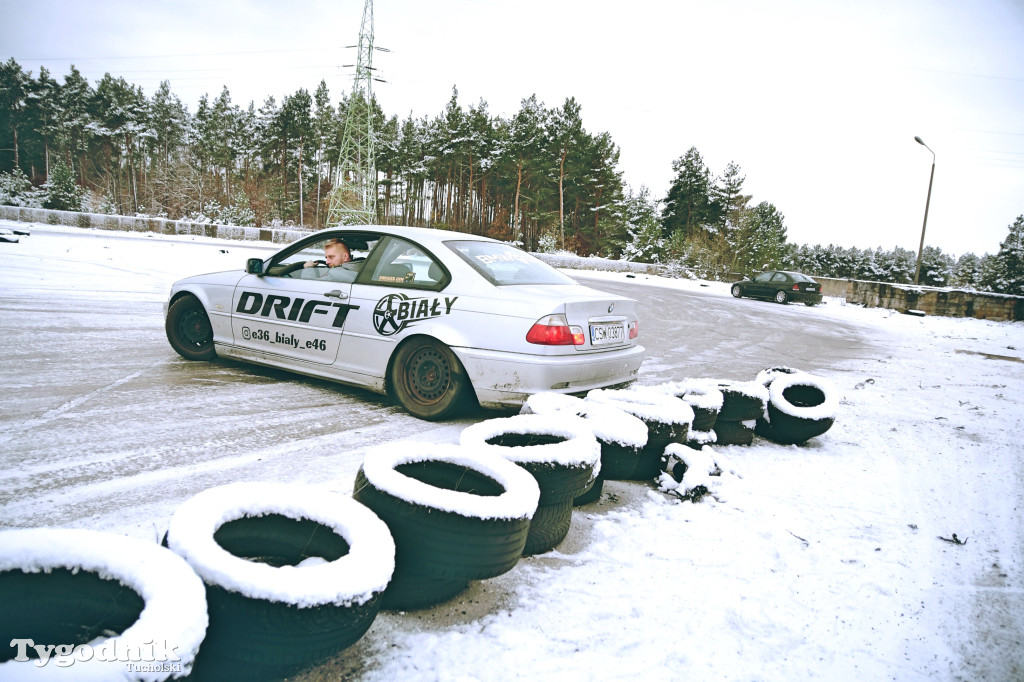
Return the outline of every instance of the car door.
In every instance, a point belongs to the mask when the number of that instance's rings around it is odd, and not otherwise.
[[[771,271],[760,273],[752,278],[752,283],[748,288],[747,294],[754,297],[771,297],[774,293],[770,284],[772,277],[775,273]]]
[[[235,345],[252,352],[259,360],[275,364],[293,365],[297,362],[330,365],[337,357],[345,322],[352,308],[349,301],[354,273],[344,276],[340,267],[327,272],[309,273],[308,277],[246,275],[236,286],[232,302],[232,331]],[[317,267],[308,270],[329,270]]]
[[[352,286],[344,338],[335,366],[353,380],[366,381],[368,376],[383,380],[389,359],[398,342],[425,324],[450,315],[458,297],[442,293],[450,280],[449,273],[434,256],[413,242],[396,236],[383,237],[367,261],[357,281]]]

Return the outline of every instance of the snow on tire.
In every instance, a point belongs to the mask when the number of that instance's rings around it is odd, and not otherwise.
[[[673,396],[687,403],[694,410],[694,418],[689,430],[695,431],[710,432],[715,424],[723,405],[724,397],[715,382],[704,379],[682,379],[684,380],[655,385],[653,389]]]
[[[758,420],[758,433],[776,442],[784,444],[799,444],[824,433],[833,425],[838,405],[836,391],[827,380],[802,372],[776,376],[769,386],[769,399],[767,405],[767,419]]]
[[[196,662],[195,676],[201,680],[244,676],[282,676],[317,663],[354,644],[369,629],[381,607],[379,598],[389,583],[394,567],[395,545],[385,524],[367,508],[346,496],[310,486],[253,482],[244,482],[207,489],[184,502],[173,514],[165,540],[169,548],[184,558],[205,583],[210,616],[208,637]]]
[[[630,480],[636,470],[639,457],[648,440],[648,429],[642,420],[614,407],[568,395],[547,392],[530,395],[523,406],[521,414],[570,414],[584,417],[598,441],[601,452],[601,466],[599,478],[606,480]]]
[[[723,403],[717,419],[728,422],[740,422],[748,420],[754,420],[763,416],[768,398],[768,391],[765,385],[756,381],[739,381],[719,380],[716,385],[723,395]]]
[[[354,498],[374,511],[388,525],[395,540],[395,589],[384,596],[389,609],[400,610],[418,608],[452,597],[472,580],[492,578],[508,571],[519,561],[540,496],[536,481],[527,472],[495,454],[475,453],[456,445],[399,443],[384,444],[368,451],[354,483]],[[433,591],[424,599],[415,599],[417,588]]]
[[[668,394],[645,387],[621,390],[613,389],[597,389],[589,391],[585,399],[618,409],[638,418],[648,427],[647,441],[638,458],[636,466],[630,476],[630,480],[647,480],[656,477],[660,473],[664,449],[670,443],[686,443],[693,421],[695,412],[688,404]]]
[[[207,603],[202,581],[181,557],[154,543],[100,531],[69,529],[19,529],[0,531],[0,641],[11,646],[0,658],[0,680],[27,680],[68,676],[77,680],[163,680],[188,675],[207,630]],[[24,641],[25,661],[16,645],[18,640],[32,639],[35,645],[74,647],[64,652],[55,649],[46,665],[39,665],[36,651]],[[123,661],[144,659],[149,656],[153,670],[131,670]]]

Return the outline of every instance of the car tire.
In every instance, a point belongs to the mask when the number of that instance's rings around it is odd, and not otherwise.
[[[213,339],[212,327],[206,311],[198,299],[190,295],[186,295],[177,299],[169,306],[165,323],[165,333],[173,349],[186,360],[205,361],[214,359],[216,355]]]
[[[780,289],[774,296],[775,302],[781,304],[786,304],[788,301],[788,296],[786,292]]]
[[[803,373],[780,376],[774,379],[769,388],[769,400],[767,406],[767,420],[758,420],[758,434],[782,444],[800,444],[828,431],[834,423],[838,400],[833,387],[824,379]]]
[[[740,298],[743,296],[743,292],[742,287],[738,284],[734,284],[731,288],[731,293],[733,297]]]
[[[322,661],[356,643],[370,627],[381,607],[381,596],[390,581],[394,567],[395,546],[387,527],[373,512],[349,497],[309,486],[248,482],[210,488],[190,498],[176,509],[165,538],[166,545],[185,559],[205,583],[211,621],[205,644],[196,661],[196,679],[280,677]]]
[[[532,556],[550,551],[558,546],[567,536],[571,526],[571,522],[573,503],[570,499],[562,502],[545,505],[539,505],[530,528],[530,532],[523,550],[523,556]]]
[[[464,368],[455,355],[447,346],[430,337],[421,336],[408,339],[395,351],[388,373],[388,389],[393,398],[410,414],[421,419],[433,421],[449,419],[470,406],[474,397],[473,390]]]
[[[475,453],[455,445],[440,444],[426,445],[396,442],[376,447],[368,451],[355,479],[353,497],[376,513],[390,529],[395,542],[395,574],[411,580],[410,574],[461,581],[485,579],[498,576],[512,569],[520,558],[540,495],[536,482],[526,471],[502,458],[488,453]]]
[[[0,618],[0,640],[5,650],[0,660],[0,680],[63,677],[52,673],[69,672],[74,679],[161,680],[188,675],[208,629],[207,602],[202,581],[180,557],[155,543],[106,532],[77,529],[19,529],[0,532],[0,602],[4,617]],[[17,647],[7,648],[14,638],[30,638],[40,644],[90,645],[95,653],[88,661],[76,656],[72,670],[62,670],[54,660],[41,670],[31,646],[26,653],[34,656],[26,661],[16,661]],[[177,671],[131,672],[125,668],[124,660],[139,660],[139,652],[154,652],[154,641],[173,645],[178,660],[168,659]],[[163,661],[153,661],[155,668]]]

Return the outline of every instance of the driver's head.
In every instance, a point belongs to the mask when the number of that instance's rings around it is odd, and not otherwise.
[[[327,242],[324,247],[325,253],[325,259],[328,267],[334,267],[339,266],[350,260],[350,251],[345,243],[336,239],[334,239]]]

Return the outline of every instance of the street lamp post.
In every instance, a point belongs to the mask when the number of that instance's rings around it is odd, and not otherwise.
[[[936,156],[933,150],[930,149],[919,136],[915,136],[915,141],[922,145],[932,153],[933,157],[926,204],[919,248],[917,259],[914,283],[919,284],[920,275],[927,220],[935,168],[935,160]]]

